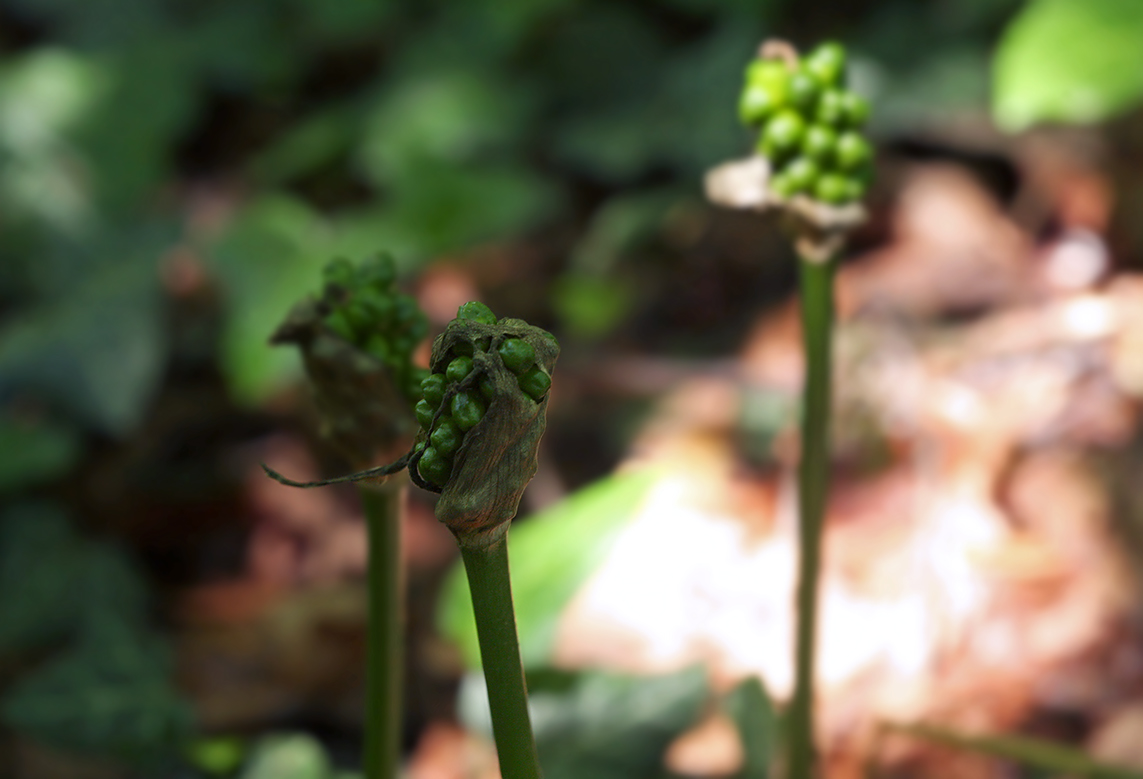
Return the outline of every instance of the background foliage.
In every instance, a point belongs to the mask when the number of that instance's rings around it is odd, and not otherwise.
[[[779,0],[533,0],[430,1],[394,0],[0,0],[0,493],[8,504],[0,530],[0,589],[25,595],[0,602],[0,658],[31,652],[40,660],[7,686],[0,712],[8,726],[68,749],[104,751],[145,764],[184,740],[194,725],[170,686],[144,578],[124,549],[94,531],[80,483],[95,459],[143,434],[164,388],[191,380],[215,382],[235,401],[257,409],[287,389],[298,367],[291,351],[267,349],[266,338],[291,304],[314,288],[320,267],[336,254],[357,259],[384,247],[409,275],[474,247],[529,242],[546,247],[542,300],[533,304],[572,345],[605,338],[639,311],[651,294],[636,265],[654,254],[665,216],[695,205],[704,168],[743,153],[747,139],[733,115],[741,68],[760,38],[777,34],[805,44],[826,36],[843,39],[853,52],[855,85],[879,105],[873,130],[883,141],[936,126],[949,115],[994,116],[1005,128],[1020,129],[1040,121],[1095,122],[1123,113],[1143,98],[1143,71],[1136,65],[1143,15],[1135,0],[890,0],[805,4]],[[254,764],[281,748],[310,749],[304,742],[267,745]]]

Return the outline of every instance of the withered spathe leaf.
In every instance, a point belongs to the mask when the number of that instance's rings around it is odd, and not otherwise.
[[[333,333],[322,321],[328,312],[321,301],[310,299],[296,305],[270,340],[275,344],[294,344],[298,346],[308,375],[315,404],[322,422],[322,436],[355,465],[366,465],[405,449],[415,432],[416,424],[408,401],[395,383],[392,371],[375,357]]]
[[[437,518],[454,532],[462,544],[480,546],[491,543],[503,534],[516,513],[524,490],[536,472],[538,446],[546,425],[547,395],[537,402],[520,389],[516,374],[505,366],[497,350],[500,343],[511,338],[523,339],[535,349],[536,364],[550,375],[559,353],[559,346],[547,332],[518,319],[504,319],[495,324],[457,319],[434,342],[430,364],[433,372],[444,372],[460,343],[473,345],[473,371],[456,388],[448,393],[442,406],[447,407],[450,397],[461,389],[476,389],[485,378],[492,389],[485,415],[466,435],[454,458],[451,476],[443,488],[436,509]],[[415,451],[410,467],[414,472],[422,452]],[[490,344],[485,352],[479,348],[484,342]]]
[[[545,331],[517,319],[504,319],[495,324],[455,319],[434,342],[431,361],[432,371],[442,374],[457,352],[458,344],[466,343],[473,354],[473,370],[465,379],[449,389],[440,408],[445,409],[458,391],[478,391],[482,380],[491,387],[484,416],[466,434],[455,455],[450,477],[443,487],[425,481],[416,470],[424,449],[426,433],[422,431],[410,452],[388,465],[328,480],[298,483],[262,465],[271,478],[289,486],[309,488],[344,482],[376,482],[408,466],[412,480],[422,488],[441,494],[435,513],[465,547],[481,547],[492,543],[506,534],[510,520],[516,515],[522,494],[537,470],[538,446],[546,425],[547,395],[536,402],[520,388],[517,375],[505,366],[496,347],[509,338],[523,339],[534,348],[537,365],[550,375],[560,352],[557,342]]]

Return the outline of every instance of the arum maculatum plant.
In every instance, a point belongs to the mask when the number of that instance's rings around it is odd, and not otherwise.
[[[420,383],[428,371],[415,365],[412,353],[427,333],[427,320],[412,298],[396,289],[394,263],[388,255],[377,255],[356,267],[346,260],[335,260],[324,267],[322,295],[297,304],[272,338],[273,343],[294,343],[300,348],[321,419],[323,436],[353,464],[361,468],[408,447],[417,429],[413,407],[420,395]],[[368,532],[368,599],[369,605],[364,769],[366,779],[390,779],[397,775],[400,759],[404,630],[400,511],[405,490],[402,481],[365,486],[360,491]]]
[[[505,779],[529,779],[540,775],[529,716],[508,573],[506,534],[526,486],[536,472],[538,447],[545,425],[551,374],[560,349],[553,335],[518,319],[498,319],[486,305],[472,301],[460,307],[458,315],[434,341],[428,374],[420,383],[421,396],[413,409],[420,427],[412,447],[395,462],[342,477],[314,482],[294,482],[267,468],[268,475],[290,486],[313,487],[345,481],[375,483],[407,468],[414,484],[440,495],[436,508],[437,518],[451,530],[459,543],[471,591],[501,771]]]
[[[814,667],[822,527],[828,491],[831,337],[834,316],[833,271],[848,232],[866,218],[860,202],[872,175],[872,147],[861,132],[870,110],[866,101],[846,87],[846,52],[838,42],[823,43],[803,58],[784,41],[767,41],[747,68],[738,108],[740,120],[757,133],[754,156],[721,165],[706,175],[707,196],[718,205],[779,213],[800,257],[801,313],[806,364],[803,392],[799,473],[799,570],[796,594],[795,684],[786,727],[785,770],[789,779],[809,779],[814,770]]]

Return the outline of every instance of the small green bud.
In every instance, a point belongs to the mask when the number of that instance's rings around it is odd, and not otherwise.
[[[519,376],[518,381],[520,388],[535,401],[539,402],[547,393],[551,386],[551,377],[539,367],[537,366],[526,371]]]
[[[352,343],[356,340],[356,335],[352,323],[343,308],[338,308],[334,310],[323,319],[323,323],[332,331],[345,340]]]
[[[860,128],[868,119],[870,112],[869,102],[863,96],[851,91],[844,91],[842,95],[842,106],[845,123],[854,128]]]
[[[805,122],[797,112],[791,109],[785,109],[776,115],[765,127],[762,132],[760,142],[763,153],[772,161],[776,161],[797,150],[805,130]]]
[[[815,104],[822,87],[816,78],[804,69],[799,69],[790,76],[789,86],[790,104],[805,116],[810,115]]]
[[[835,132],[827,126],[819,124],[812,124],[807,129],[803,138],[801,149],[803,155],[821,164],[826,162],[832,157],[836,144],[837,137]]]
[[[776,106],[783,106],[789,98],[789,92],[790,73],[785,63],[775,59],[756,59],[748,63],[745,74],[745,81],[747,86],[756,86],[764,88],[770,92]]]
[[[445,375],[440,373],[432,373],[421,382],[421,389],[424,399],[435,408],[438,407],[443,400],[447,382]]]
[[[773,92],[765,86],[754,84],[748,84],[741,93],[738,104],[738,113],[740,121],[747,125],[757,125],[762,123],[775,113],[781,106]]]
[[[414,367],[405,378],[405,393],[408,398],[413,399],[419,398],[423,396],[423,381],[430,375],[427,369]]]
[[[825,86],[838,86],[843,84],[846,65],[846,53],[844,47],[836,42],[825,42],[816,47],[803,61],[803,67]]]
[[[462,431],[466,431],[476,426],[484,415],[486,410],[484,403],[478,398],[467,392],[460,392],[452,397],[451,410],[453,419],[457,427]]]
[[[424,480],[437,485],[442,485],[447,482],[451,473],[451,462],[433,447],[429,446],[422,452],[418,465],[418,471]]]
[[[456,318],[459,319],[473,321],[493,325],[497,323],[497,319],[489,307],[483,303],[478,301],[470,301],[460,306],[458,310]]]
[[[839,167],[845,171],[853,171],[866,165],[872,159],[872,148],[866,139],[856,131],[847,131],[838,136],[836,151],[836,159]]]
[[[442,417],[437,426],[430,435],[429,441],[437,451],[444,455],[450,455],[458,449],[463,439],[463,433],[453,420],[447,417]]]
[[[818,101],[814,115],[814,122],[830,127],[836,128],[843,124],[846,116],[844,104],[845,100],[842,96],[842,92],[835,89],[829,89],[822,93]]]
[[[813,193],[816,199],[831,204],[840,204],[847,201],[851,191],[848,177],[834,173],[826,173],[819,177],[814,187]]]
[[[396,271],[394,262],[391,256],[384,253],[365,259],[357,273],[357,278],[360,284],[370,287],[379,292],[386,292],[396,279]]]
[[[505,366],[514,373],[518,374],[535,363],[536,356],[535,349],[523,339],[513,338],[504,341],[498,346],[498,351]]]
[[[414,408],[415,415],[422,428],[427,430],[431,427],[433,419],[437,411],[438,407],[429,403],[426,399],[419,400]]]
[[[779,173],[771,177],[769,184],[770,190],[781,198],[788,199],[794,196],[798,191],[793,181],[787,176],[781,173]]]
[[[819,168],[815,162],[806,157],[798,157],[793,160],[783,169],[782,174],[789,182],[789,186],[796,192],[806,192],[811,190],[820,172]]]
[[[473,358],[468,356],[459,356],[452,360],[448,365],[445,372],[446,379],[451,383],[459,382],[466,378],[473,368]]]
[[[346,290],[352,288],[355,276],[354,267],[350,261],[344,258],[336,258],[325,265],[322,271],[322,280],[325,285],[338,287]]]

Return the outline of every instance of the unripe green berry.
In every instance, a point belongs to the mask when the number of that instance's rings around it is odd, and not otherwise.
[[[834,173],[826,173],[819,177],[814,187],[813,195],[816,199],[831,204],[840,204],[846,202],[851,192],[848,178],[842,175]]]
[[[450,382],[460,382],[472,371],[473,365],[473,357],[461,356],[452,360],[448,365],[445,372],[446,379]]]
[[[789,180],[789,186],[796,192],[806,192],[811,190],[820,172],[818,165],[808,157],[797,157],[783,168],[782,175]]]
[[[390,362],[393,358],[392,350],[389,341],[379,333],[375,333],[369,337],[364,346],[365,350],[378,360],[384,363]]]
[[[788,155],[797,149],[801,141],[805,128],[805,123],[800,114],[791,109],[785,109],[776,115],[763,129],[760,141],[761,149],[766,156],[774,161]]]
[[[521,389],[534,400],[538,402],[546,395],[551,386],[551,377],[538,366],[536,366],[522,373],[518,378],[518,382]]]
[[[511,338],[502,342],[498,348],[498,352],[504,364],[508,369],[517,374],[533,365],[536,358],[535,349],[527,342],[518,338]]]
[[[825,42],[816,47],[803,61],[803,67],[821,83],[827,86],[842,85],[846,63],[846,53],[844,47],[836,42]]]
[[[835,132],[828,127],[820,124],[813,124],[808,127],[803,137],[801,148],[802,155],[814,160],[820,164],[827,162],[832,156],[835,148],[837,137]]]
[[[431,434],[429,440],[433,447],[442,455],[449,456],[458,449],[463,439],[463,434],[454,421],[447,417],[443,417]]]
[[[464,432],[478,424],[486,410],[484,403],[470,392],[460,392],[452,397],[451,410],[453,419],[457,427]]]
[[[460,306],[458,310],[456,318],[459,319],[480,322],[486,324],[493,325],[497,323],[497,319],[489,307],[483,303],[478,301],[470,301]]]
[[[423,382],[430,374],[425,368],[413,368],[404,380],[405,396],[414,399],[423,397]]]
[[[431,374],[421,382],[421,389],[424,400],[434,407],[438,407],[443,400],[447,383],[446,375],[439,373]]]
[[[353,264],[345,258],[337,258],[326,264],[322,270],[323,283],[328,286],[333,286],[348,290],[354,285],[355,271]]]
[[[844,122],[851,127],[858,128],[864,125],[869,116],[870,110],[869,102],[863,96],[851,91],[845,91],[841,93]]]
[[[844,123],[845,117],[844,99],[840,90],[828,89],[820,95],[814,114],[814,122],[833,128],[838,128]]]
[[[740,96],[738,106],[738,113],[740,121],[747,125],[756,125],[762,123],[780,108],[780,104],[771,90],[764,86],[756,84],[747,84]]]
[[[333,311],[324,318],[323,322],[329,329],[345,340],[353,343],[356,339],[354,328],[343,308],[338,308]]]
[[[418,463],[418,472],[424,480],[437,485],[444,485],[451,474],[451,462],[433,447],[425,448]]]
[[[765,88],[770,94],[776,106],[786,105],[789,95],[790,72],[784,61],[769,59],[755,59],[748,64],[745,75],[746,85]]]
[[[366,259],[362,264],[357,272],[357,279],[361,284],[372,287],[376,290],[382,292],[387,291],[396,278],[396,271],[393,259],[388,255],[383,253]]]
[[[421,427],[427,430],[431,427],[433,419],[437,411],[437,406],[430,404],[427,400],[423,399],[415,405],[414,409],[416,417]]]
[[[872,159],[872,148],[862,135],[854,131],[848,131],[839,135],[837,143],[835,155],[838,166],[845,171],[853,171],[866,165]]]
[[[797,194],[797,190],[790,178],[782,173],[779,173],[771,177],[769,184],[770,190],[781,198],[788,199]]]
[[[799,69],[790,76],[789,85],[789,103],[805,116],[810,115],[821,90],[821,85],[813,75],[803,69]]]

